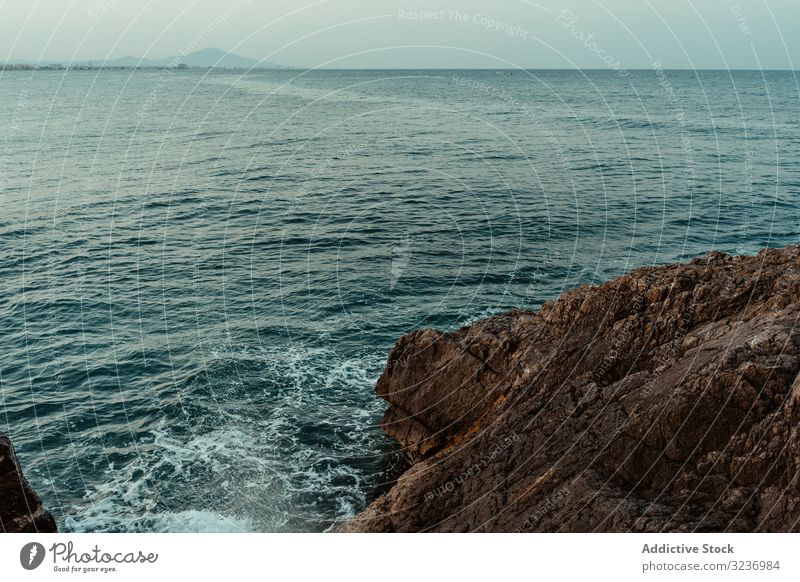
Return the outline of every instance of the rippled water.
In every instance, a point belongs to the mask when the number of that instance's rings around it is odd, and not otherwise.
[[[608,279],[635,266],[683,260],[712,249],[741,253],[797,242],[800,141],[797,80],[793,72],[604,72],[388,71],[266,72],[0,72],[0,183],[2,198],[0,272],[0,430],[10,433],[31,481],[67,531],[320,531],[358,511],[391,475],[391,445],[377,426],[384,407],[371,391],[390,347],[403,332],[426,325],[446,329],[513,307],[532,308],[572,286]]]

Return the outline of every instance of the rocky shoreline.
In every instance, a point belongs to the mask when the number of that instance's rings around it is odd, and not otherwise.
[[[715,252],[686,264],[642,268],[599,286],[585,286],[564,293],[558,301],[545,303],[538,313],[518,311],[492,317],[450,334],[420,329],[401,338],[391,352],[375,391],[389,403],[382,426],[401,446],[409,467],[391,488],[338,530],[346,532],[624,532],[694,531],[783,532],[800,530],[800,247],[765,250],[753,257],[733,257]],[[10,441],[0,434],[0,528],[5,532],[55,532],[57,524],[23,476]]]
[[[51,533],[57,531],[56,523],[51,513],[44,508],[40,498],[27,482],[18,463],[14,449],[9,439],[4,435],[0,433],[0,532],[7,533]]]
[[[411,465],[391,489],[339,530],[350,532],[617,532],[698,531],[777,532],[800,531],[800,284],[800,248],[767,249],[752,257],[733,257],[715,252],[686,264],[641,268],[602,285],[571,290],[536,313],[518,311],[486,319],[451,334],[421,329],[401,338],[391,352],[375,391],[390,404],[381,425],[401,446]]]

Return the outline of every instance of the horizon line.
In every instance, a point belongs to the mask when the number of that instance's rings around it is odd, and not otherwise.
[[[409,66],[391,67],[318,67],[302,65],[291,65],[272,63],[274,66],[233,67],[213,66],[191,66],[197,69],[246,70],[339,70],[343,71],[370,70],[380,71],[393,70],[407,71],[416,70],[446,71],[451,70],[484,71],[602,71],[619,74],[619,70],[602,67],[578,67],[574,68],[554,67],[413,67]],[[660,66],[660,70],[671,71],[707,71],[726,72],[731,71],[754,72],[800,72],[800,69],[784,68],[761,68],[731,67],[727,68],[707,67],[668,67]],[[95,62],[95,58],[71,61],[26,61],[22,60],[12,61],[0,61],[0,68],[4,65],[21,66],[50,66],[59,65],[63,66],[72,65],[89,66],[85,63]],[[115,68],[168,68],[168,65],[108,65],[99,64],[90,66],[92,69]],[[653,71],[656,67],[634,67],[622,69],[629,72],[644,71]]]

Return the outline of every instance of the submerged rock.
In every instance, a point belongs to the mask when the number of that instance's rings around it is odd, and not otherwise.
[[[48,533],[57,531],[55,520],[51,514],[43,506],[40,498],[32,489],[23,475],[10,440],[0,433],[0,531],[7,533]]]
[[[716,252],[684,264],[639,269],[600,286],[585,286],[565,293],[557,302],[547,302],[538,313],[517,311],[484,320],[450,334],[421,329],[402,337],[393,349],[375,390],[389,403],[382,428],[402,446],[411,465],[392,488],[340,529],[346,531],[621,532],[689,531],[800,532],[800,248],[768,249],[753,257],[732,257]]]

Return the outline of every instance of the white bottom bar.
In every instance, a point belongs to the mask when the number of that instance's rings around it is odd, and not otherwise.
[[[799,580],[798,534],[569,534],[547,535],[480,534],[468,535],[432,534],[405,535],[369,534],[56,534],[48,535],[0,535],[0,580],[45,580],[88,579],[124,581],[185,580],[192,575],[201,580],[315,580],[387,582],[425,582],[433,580],[615,580]],[[33,570],[24,568],[37,562],[41,563]]]

